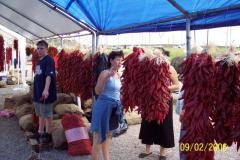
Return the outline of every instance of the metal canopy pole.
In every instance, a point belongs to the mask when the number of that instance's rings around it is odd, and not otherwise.
[[[97,40],[97,37],[95,32],[93,32],[92,35],[92,54],[93,56],[96,52],[96,46],[97,42],[96,44]]]
[[[189,56],[191,53],[191,36],[190,32],[191,22],[192,14],[191,14],[188,12],[174,0],[168,0],[168,2],[180,12],[184,15],[182,16],[186,18],[186,52],[187,50],[186,56]]]
[[[209,29],[207,29],[207,49],[208,51],[209,43]]]
[[[63,38],[61,36],[61,49],[63,49]]]
[[[99,35],[97,35],[96,38],[96,52],[99,45]]]
[[[191,24],[191,20],[189,19],[187,19],[186,24],[186,43],[187,55],[188,57],[191,53],[191,37],[190,30],[191,32],[190,28]]]

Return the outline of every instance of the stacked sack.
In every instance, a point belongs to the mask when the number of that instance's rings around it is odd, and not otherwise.
[[[91,154],[92,146],[91,147],[91,142],[89,138],[88,132],[88,128],[85,125],[82,116],[81,116],[77,114],[65,114],[62,119],[62,124],[65,131],[65,135],[68,143],[68,154],[71,155],[87,155]]]

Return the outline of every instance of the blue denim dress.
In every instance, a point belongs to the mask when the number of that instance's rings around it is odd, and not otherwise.
[[[94,103],[92,111],[91,131],[99,134],[99,143],[103,143],[106,139],[107,135],[108,132],[118,128],[119,116],[121,112],[120,93],[121,84],[120,80],[114,77],[110,77],[107,81],[106,83],[103,91],[99,96],[96,102]]]

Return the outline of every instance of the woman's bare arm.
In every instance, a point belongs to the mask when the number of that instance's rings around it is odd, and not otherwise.
[[[95,87],[95,93],[98,95],[100,95],[103,90],[106,83],[106,82],[110,76],[110,75],[109,71],[105,70],[101,72],[97,81],[97,83]]]
[[[171,86],[170,84],[169,89],[172,93],[174,91],[178,91],[179,89],[179,85],[178,76],[176,70],[171,66],[170,65],[170,70],[171,74],[170,76],[171,82]]]

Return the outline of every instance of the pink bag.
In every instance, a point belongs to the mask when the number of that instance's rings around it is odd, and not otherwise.
[[[5,110],[0,111],[0,117],[2,117],[9,118],[14,116],[16,114],[12,111],[7,109],[3,109]]]

